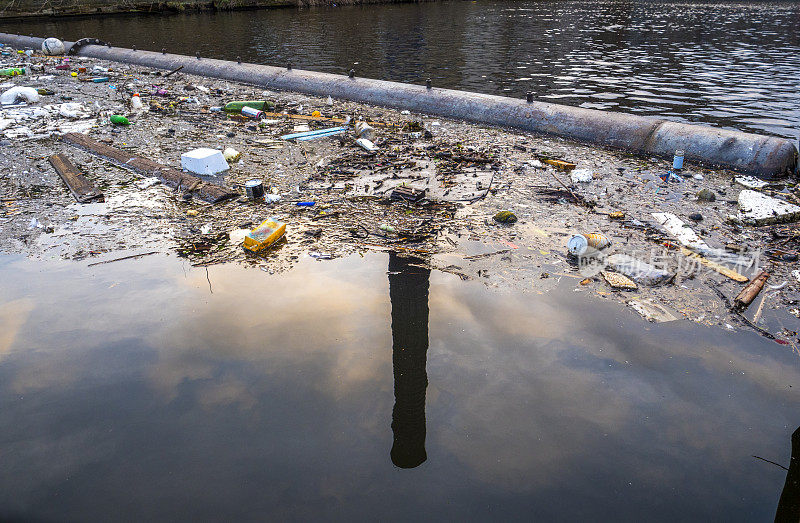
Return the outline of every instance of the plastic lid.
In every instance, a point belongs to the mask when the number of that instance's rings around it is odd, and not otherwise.
[[[586,238],[582,235],[574,235],[568,240],[567,244],[568,252],[573,255],[578,256],[582,255],[586,251],[588,247],[588,242]]]

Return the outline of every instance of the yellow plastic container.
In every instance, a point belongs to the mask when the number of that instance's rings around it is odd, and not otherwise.
[[[274,218],[269,218],[263,222],[256,228],[251,231],[245,236],[243,244],[244,248],[253,252],[258,252],[268,247],[277,241],[285,234],[286,224]]]

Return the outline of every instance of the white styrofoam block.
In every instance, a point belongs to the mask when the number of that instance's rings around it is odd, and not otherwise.
[[[738,220],[744,223],[756,225],[761,225],[765,224],[797,221],[800,217],[800,207],[772,197],[768,196],[756,191],[746,189],[741,191],[738,200],[739,209]]]
[[[229,166],[221,151],[208,148],[198,148],[181,155],[181,165],[183,169],[196,174],[207,175],[213,175],[228,170]]]

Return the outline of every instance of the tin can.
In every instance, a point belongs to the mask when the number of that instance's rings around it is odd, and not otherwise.
[[[684,150],[676,150],[674,155],[672,169],[675,170],[680,170],[683,168],[684,154]]]
[[[568,241],[567,246],[569,254],[576,256],[582,256],[591,248],[596,250],[600,250],[610,246],[612,242],[609,238],[604,235],[597,233],[591,234],[579,234],[573,235]]]
[[[248,199],[256,201],[264,199],[264,188],[262,180],[250,180],[245,183],[245,188]]]
[[[266,116],[264,112],[253,108],[248,106],[244,106],[241,111],[241,114],[247,117],[261,120],[265,118]]]

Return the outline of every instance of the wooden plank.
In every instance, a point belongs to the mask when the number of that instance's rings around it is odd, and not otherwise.
[[[126,168],[147,176],[155,176],[166,186],[184,191],[211,203],[215,203],[240,196],[235,192],[215,184],[204,182],[200,178],[170,167],[159,164],[149,159],[133,155],[129,152],[109,146],[80,133],[67,133],[62,136],[62,140],[71,145],[78,147]]]
[[[91,182],[83,176],[71,161],[64,154],[57,154],[49,157],[49,161],[69,189],[72,194],[79,203],[86,203],[94,201],[104,201],[104,197],[101,191],[95,188]]]
[[[696,260],[703,265],[733,280],[741,283],[750,281],[747,277],[739,273],[720,264],[706,258],[692,251],[685,247],[681,246],[679,251],[683,254]]]

